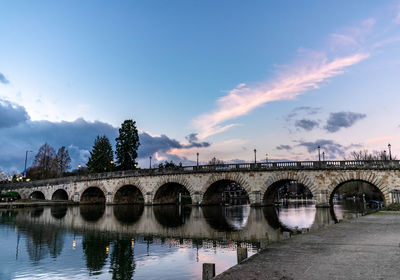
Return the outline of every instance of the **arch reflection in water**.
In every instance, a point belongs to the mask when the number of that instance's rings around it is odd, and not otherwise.
[[[240,230],[246,226],[249,218],[250,210],[249,206],[243,205],[236,206],[229,206],[225,207],[215,206],[206,206],[202,207],[202,211],[205,219],[208,224],[214,229],[218,231],[236,231]]]
[[[113,212],[116,219],[123,224],[125,224],[130,225],[135,223],[139,220],[143,213],[144,209],[144,204],[136,204],[134,205],[115,205],[113,208]]]
[[[95,222],[99,220],[104,215],[105,209],[105,205],[103,204],[96,204],[94,205],[82,205],[79,207],[80,213],[80,214],[85,221],[90,222]]]
[[[38,218],[42,216],[44,211],[44,208],[42,207],[36,207],[34,208],[30,211],[31,215],[31,217]]]
[[[66,206],[54,206],[52,207],[51,208],[51,215],[56,219],[61,219],[65,217],[67,213],[68,209]]]
[[[172,205],[155,205],[157,206],[152,206],[153,208],[154,215],[158,223],[165,227],[169,228],[170,227],[178,227],[184,225],[185,223],[189,218],[192,210],[191,207],[180,206]]]

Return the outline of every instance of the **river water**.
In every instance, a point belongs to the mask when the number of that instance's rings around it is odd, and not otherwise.
[[[139,206],[107,206],[99,205],[64,207],[44,207],[0,210],[0,279],[172,279],[201,279],[202,271],[202,263],[215,263],[217,275],[237,263],[237,247],[247,247],[249,257],[257,252],[266,244],[302,231],[315,230],[343,219],[353,218],[363,214],[365,210],[363,206],[350,201],[345,203],[336,204],[332,209],[316,208],[314,204],[297,202],[285,203],[279,207],[252,208],[247,206],[213,207]]]

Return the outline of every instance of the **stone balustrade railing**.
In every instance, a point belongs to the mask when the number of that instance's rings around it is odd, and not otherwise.
[[[0,184],[0,189],[20,188],[64,184],[74,182],[129,177],[150,176],[193,173],[222,172],[247,171],[262,171],[293,170],[346,170],[353,169],[366,170],[370,169],[375,170],[380,170],[384,169],[391,170],[400,170],[400,160],[374,160],[370,161],[354,160],[345,160],[343,161],[301,161],[279,162],[238,163],[234,164],[203,165],[193,166],[186,166],[171,168],[164,168],[138,169],[122,171],[109,172],[56,178],[26,182],[10,183],[6,183]]]

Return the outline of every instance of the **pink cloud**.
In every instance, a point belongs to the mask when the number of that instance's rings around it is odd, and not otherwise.
[[[254,86],[249,86],[242,84],[229,91],[228,95],[224,96],[217,100],[217,107],[214,111],[199,116],[193,120],[193,125],[199,132],[199,138],[203,139],[215,134],[220,133],[236,125],[233,123],[226,124],[225,122],[232,120],[249,113],[253,110],[265,104],[273,101],[294,99],[294,98],[308,90],[318,88],[320,83],[327,79],[343,73],[345,68],[354,65],[367,58],[369,55],[365,53],[356,53],[346,57],[336,58],[330,61],[325,58],[298,66],[294,66],[291,71],[282,75],[278,76],[275,80]]]

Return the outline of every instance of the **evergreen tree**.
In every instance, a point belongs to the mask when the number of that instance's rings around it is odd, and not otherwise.
[[[39,179],[43,179],[55,177],[55,176],[57,172],[56,153],[54,148],[52,147],[47,143],[44,143],[40,148],[34,159],[33,166],[37,171],[37,178]]]
[[[70,169],[71,158],[70,158],[68,150],[63,146],[58,150],[56,157],[57,167],[57,172],[59,176],[61,176],[69,169]]]
[[[136,164],[135,159],[136,161],[137,155],[137,151],[140,144],[139,140],[138,131],[136,127],[136,122],[132,120],[125,120],[122,124],[119,130],[119,137],[116,138],[116,154],[118,165],[121,170],[125,170],[134,169]]]
[[[97,136],[94,142],[93,148],[91,152],[90,151],[90,156],[87,165],[90,173],[97,173],[101,172],[112,171],[113,167],[113,152],[112,147],[108,138],[104,135],[105,136]]]

